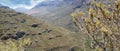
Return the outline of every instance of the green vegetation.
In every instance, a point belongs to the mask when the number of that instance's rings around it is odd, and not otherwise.
[[[120,49],[120,41],[119,39],[120,35],[119,37],[120,33],[120,28],[119,23],[120,25],[120,18],[119,20],[120,14],[120,0],[117,0],[113,3],[115,4],[105,5],[99,2],[92,1],[92,6],[90,6],[89,11],[89,13],[85,13],[81,11],[73,13],[71,15],[73,18],[73,20],[76,26],[80,28],[79,29],[89,36],[91,39],[91,48],[96,49],[93,51],[119,51]]]

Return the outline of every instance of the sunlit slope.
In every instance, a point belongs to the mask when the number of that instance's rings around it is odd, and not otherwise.
[[[73,33],[63,28],[57,27],[52,26],[45,23],[39,20],[32,18],[31,17],[31,16],[25,14],[19,13],[16,12],[11,9],[7,8],[8,9],[2,8],[0,8],[0,39],[1,39],[0,41],[3,42],[3,41],[6,42],[10,39],[14,40],[16,43],[19,39],[23,39],[30,38],[31,42],[30,45],[29,45],[25,47],[26,51],[31,51],[35,50],[37,51],[42,50],[40,51],[44,50],[42,51],[48,50],[52,48],[61,47],[65,47],[63,46],[69,47],[64,49],[68,49],[67,50],[71,48],[75,43],[73,40],[74,38],[72,36]],[[8,44],[3,44],[6,45]]]

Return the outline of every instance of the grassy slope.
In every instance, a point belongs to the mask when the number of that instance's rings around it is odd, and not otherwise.
[[[23,31],[27,34],[28,34],[30,35],[26,35],[20,39],[24,39],[29,38],[31,39],[31,45],[27,46],[26,49],[28,51],[33,51],[33,50],[37,51],[42,50],[40,51],[53,48],[58,47],[65,46],[70,47],[74,45],[75,43],[73,39],[74,39],[72,36],[73,33],[69,32],[71,31],[66,30],[63,28],[58,27],[54,27],[50,25],[46,24],[43,22],[36,19],[32,18],[29,16],[25,14],[19,13],[14,12],[13,10],[5,9],[0,8],[0,24],[1,22],[0,27],[1,32],[0,30],[1,34],[2,33],[2,29],[3,29],[2,25],[4,24],[4,28],[5,32],[3,36],[7,35],[8,34],[14,34],[15,36],[16,32]],[[34,28],[35,27],[31,27],[32,24],[39,24],[38,27]],[[45,32],[44,31],[46,30],[44,29],[47,29],[52,30],[52,31],[48,33],[49,32]],[[24,18],[26,21],[27,22],[21,23],[21,22]],[[8,42],[8,40],[5,41],[1,40],[0,41],[1,42]],[[43,34],[41,35],[37,35],[39,34],[37,33],[41,33]],[[1,45],[5,46],[7,44],[2,45],[4,44],[0,44]],[[19,40],[12,40],[16,42],[17,41]],[[18,28],[15,28],[16,27]],[[57,36],[59,37],[56,37]]]
[[[90,50],[89,46],[88,48],[90,40],[87,37],[87,36],[82,33],[76,33],[72,32],[60,27],[55,27],[48,24],[42,21],[35,19],[37,18],[32,18],[32,17],[25,14],[15,12],[15,11],[8,9],[4,9],[0,8],[0,33],[2,33],[2,28],[3,30],[2,23],[4,23],[5,31],[4,36],[8,34],[14,34],[15,36],[16,32],[23,31],[27,34],[30,34],[28,35],[23,36],[25,37],[19,38],[23,40],[29,38],[30,38],[31,44],[26,46],[23,46],[23,49],[24,47],[26,51],[44,51],[46,50],[51,51],[48,49],[52,49],[52,51],[58,51],[56,50],[60,49],[60,51],[68,51],[72,47],[76,46],[80,47],[78,51],[81,51],[79,50],[84,51],[80,49],[85,49],[86,51],[90,51]],[[9,40],[4,41],[2,40],[0,40],[0,45],[3,46],[9,47],[10,46],[6,46],[9,44],[5,44],[1,42],[9,42]],[[34,28],[35,27],[31,27],[32,24],[39,24],[38,27]],[[48,33],[49,32],[44,32],[46,29],[51,30],[52,30],[52,31]],[[21,22],[24,18],[26,21],[27,22],[21,23]],[[16,42],[20,40],[13,40],[12,38],[13,42]],[[37,35],[40,33],[42,33],[42,35]],[[1,51],[1,46],[0,49]],[[1,39],[1,36],[0,38]]]

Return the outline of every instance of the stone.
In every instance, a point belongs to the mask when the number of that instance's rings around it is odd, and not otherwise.
[[[25,34],[25,32],[17,32],[16,35],[19,39],[20,38],[24,36]]]
[[[26,19],[22,19],[21,22],[21,23],[25,23],[26,21]]]
[[[48,34],[49,33],[53,30],[48,30]]]
[[[62,37],[62,35],[58,35],[55,37]]]
[[[49,38],[49,40],[53,39],[54,38]]]
[[[12,39],[18,40],[20,38],[16,36],[11,36],[11,40]]]
[[[11,37],[7,36],[4,36],[0,39],[3,40],[7,40]]]
[[[38,33],[38,35],[42,35],[42,33]]]
[[[38,27],[38,24],[32,24],[31,27]]]
[[[9,23],[9,21],[4,21],[4,23]]]

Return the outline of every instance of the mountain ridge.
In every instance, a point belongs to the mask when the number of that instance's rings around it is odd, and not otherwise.
[[[23,13],[29,10],[30,9],[22,8],[24,7],[20,7],[13,9],[17,12],[22,12]]]

